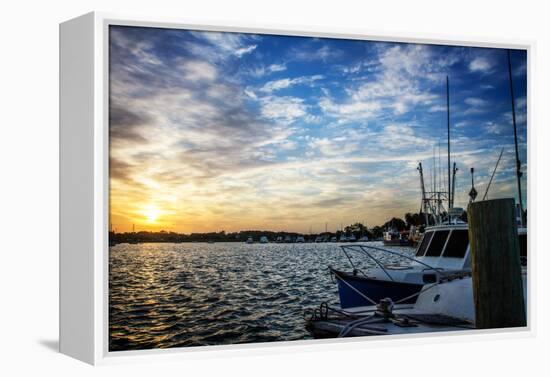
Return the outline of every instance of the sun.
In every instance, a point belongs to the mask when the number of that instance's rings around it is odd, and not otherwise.
[[[153,205],[148,205],[150,206],[145,207],[143,211],[143,214],[148,222],[151,223],[155,223],[157,220],[160,214],[160,210],[157,206]]]

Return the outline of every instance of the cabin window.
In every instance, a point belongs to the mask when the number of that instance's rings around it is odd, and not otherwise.
[[[449,230],[445,230],[447,231],[439,231],[435,232],[431,242],[425,254],[425,256],[440,256],[446,241],[449,234]]]
[[[424,256],[425,253],[428,246],[433,235],[433,232],[426,232],[424,236],[416,254],[417,257]]]
[[[459,258],[463,258],[466,252],[469,243],[468,234],[468,230],[453,230],[446,248],[443,254],[444,257]]]
[[[520,235],[519,236],[520,255],[520,257],[527,257],[527,236],[526,234],[522,234]]]

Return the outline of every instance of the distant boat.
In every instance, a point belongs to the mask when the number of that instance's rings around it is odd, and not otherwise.
[[[344,234],[343,233],[340,237],[339,242],[348,242],[348,237]]]
[[[331,237],[330,242],[337,242],[337,238],[338,237],[335,236]]]
[[[260,239],[260,243],[269,243],[269,241],[267,237],[266,236],[262,236]]]
[[[368,236],[365,235],[363,236],[357,240],[359,241],[357,242],[368,242],[369,240]]]
[[[136,238],[135,225],[134,223],[132,226],[132,236],[128,241],[129,244],[138,244],[141,242]]]
[[[292,239],[291,239],[290,235],[286,235],[288,236],[285,236],[284,241],[286,243],[292,243]]]
[[[279,236],[277,237],[275,242],[278,243],[282,243],[283,241],[283,237],[281,236]]]
[[[411,245],[410,241],[408,237],[408,232],[398,232],[395,228],[390,230],[383,233],[383,244],[386,246],[409,246]]]
[[[247,244],[253,244],[254,242],[253,238],[252,237],[248,237],[246,241]]]
[[[347,241],[350,242],[356,242],[357,240],[354,234],[351,234],[348,238],[347,236]]]
[[[298,243],[304,243],[305,241],[304,237],[303,236],[299,236],[297,237],[295,242]]]

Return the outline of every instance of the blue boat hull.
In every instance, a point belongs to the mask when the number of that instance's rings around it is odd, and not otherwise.
[[[394,303],[419,292],[424,285],[420,284],[408,283],[377,279],[354,275],[335,270],[331,270],[335,276],[337,281],[341,308],[345,309],[347,308],[373,305],[372,303],[360,295],[355,290],[368,297],[377,303],[382,299],[390,297]],[[417,296],[415,296],[399,303],[415,304]]]

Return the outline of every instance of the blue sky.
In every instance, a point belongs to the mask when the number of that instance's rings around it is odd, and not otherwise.
[[[446,171],[446,111],[445,78],[449,75],[451,114],[451,159],[458,164],[456,205],[466,207],[470,182],[469,167],[476,168],[476,187],[482,196],[501,148],[505,151],[489,197],[516,197],[513,135],[506,50],[349,40],[126,27],[110,27],[111,218],[121,231],[135,223],[144,228],[190,231],[261,229],[300,231],[322,231],[327,221],[331,230],[358,220],[376,226],[390,218],[419,210],[420,194],[417,164],[422,161],[426,171],[426,184],[431,184],[434,148],[441,148],[441,171]],[[526,52],[516,50],[511,53],[525,197],[527,161],[526,154]],[[446,185],[446,176],[440,173],[436,184]]]

